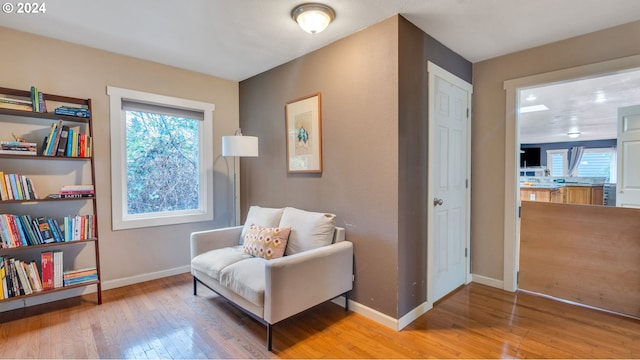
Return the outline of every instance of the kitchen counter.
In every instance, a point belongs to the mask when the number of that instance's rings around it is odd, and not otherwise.
[[[570,182],[560,183],[547,183],[525,182],[520,184],[520,197],[521,201],[536,201],[561,203],[580,204],[603,205],[604,184],[599,184]]]

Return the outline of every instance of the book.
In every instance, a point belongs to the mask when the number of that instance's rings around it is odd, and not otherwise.
[[[53,251],[53,270],[54,288],[59,288],[63,286],[63,251]]]
[[[32,227],[32,221],[30,216],[28,215],[20,215],[19,218],[29,245],[36,245],[40,244],[39,238],[38,237],[35,233]]]
[[[66,154],[66,150],[68,143],[69,127],[65,125],[62,129],[57,149],[56,156],[65,156]]]
[[[59,144],[63,129],[63,124],[62,120],[59,120],[58,125],[57,123],[55,135],[51,144],[48,150],[47,151],[47,155],[50,156],[57,156],[57,152]]]
[[[37,293],[42,291],[42,284],[36,263],[32,261],[29,263],[23,262],[27,274],[29,279],[32,290]]]
[[[0,141],[0,145],[3,149],[6,146],[10,146],[25,147],[29,148],[30,147],[35,147],[38,145],[37,144],[32,142],[18,141]]]
[[[55,242],[55,240],[52,231],[46,218],[42,217],[36,219],[41,237],[42,241],[42,243],[51,243]]]
[[[46,103],[44,95],[42,92],[38,91],[38,97],[39,105],[38,103],[39,108],[39,112],[46,113],[47,111]]]
[[[49,290],[54,288],[53,269],[53,252],[49,251],[41,252],[41,271],[42,273],[41,278],[43,285],[43,290]]]
[[[85,118],[89,118],[90,117],[90,113],[88,109],[78,108],[66,106],[60,106],[54,110],[54,113],[58,115],[63,115],[77,117]]]
[[[31,106],[32,102],[31,101],[26,99],[27,98],[21,98],[10,96],[11,95],[0,94],[0,102],[10,103],[17,104],[27,105]]]
[[[55,131],[57,127],[57,122],[56,124],[55,122],[51,124],[50,130],[48,134],[45,138],[42,145],[41,151],[41,155],[42,155],[46,156],[47,154],[48,149],[50,146],[51,142],[55,135]]]
[[[81,193],[83,194],[78,193],[76,194],[58,194],[59,198],[94,198],[95,196],[95,194],[91,193]]]
[[[15,259],[11,258],[8,259],[11,283],[12,287],[12,292],[13,296],[15,296],[24,295],[24,291],[21,288],[19,280],[15,262]]]
[[[31,105],[22,104],[18,104],[7,102],[0,101],[0,108],[15,110],[29,111],[33,111],[33,109]]]
[[[39,101],[37,88],[35,86],[31,86],[30,90],[31,100],[34,112],[39,112]]]
[[[27,180],[28,190],[31,196],[31,199],[39,199],[39,197],[37,193],[36,188],[31,179],[32,178],[27,178]]]
[[[0,199],[4,201],[5,200],[9,200],[7,191],[6,184],[4,177],[4,172],[0,171]]]
[[[8,292],[6,278],[6,274],[4,264],[4,260],[2,256],[0,256],[0,299],[7,299],[8,297]]]
[[[4,174],[5,179],[5,183],[7,187],[8,200],[12,200],[14,199],[13,195],[13,191],[11,186],[9,174]]]
[[[25,268],[23,265],[22,261],[18,260],[14,260],[15,267],[17,272],[20,285],[20,289],[21,288],[24,295],[28,295],[32,293],[33,293],[33,291],[30,285],[30,282],[26,273]]]
[[[37,144],[29,142],[18,142],[2,141],[0,144],[0,154],[7,154],[30,155],[37,155]]]

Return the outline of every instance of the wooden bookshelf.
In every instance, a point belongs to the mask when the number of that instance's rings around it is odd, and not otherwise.
[[[95,219],[94,237],[87,239],[32,245],[0,248],[0,257],[35,261],[41,276],[42,269],[39,259],[33,259],[32,253],[55,249],[67,253],[71,246],[92,246],[95,254],[91,267],[95,266],[99,279],[29,294],[0,299],[0,303],[93,285],[97,286],[97,303],[102,304],[102,298],[99,253],[99,243],[97,211],[97,202],[95,197],[68,198],[45,198],[46,194],[39,193],[40,199],[16,200],[0,200],[0,214],[30,215],[34,218],[40,216],[37,212],[41,205],[55,203],[61,205],[49,206],[47,211],[56,213],[46,215],[62,224],[63,217],[71,214],[67,209],[77,209],[77,202],[89,202],[81,207],[85,212],[80,215],[93,215]],[[15,130],[28,126],[40,131],[50,128],[52,124],[62,122],[78,128],[88,137],[93,137],[93,125],[91,115],[87,118],[55,114],[52,109],[60,104],[85,109],[92,115],[91,100],[47,93],[41,93],[47,106],[48,112],[40,112],[10,109],[0,107],[0,125],[3,129],[1,141],[13,141],[10,137]],[[2,169],[6,166],[15,169],[28,162],[36,162],[37,166],[30,167],[31,171],[38,169],[37,173],[21,174],[27,176],[47,176],[47,181],[60,186],[69,185],[60,179],[60,174],[54,171],[60,162],[70,162],[64,166],[77,167],[83,184],[93,184],[95,189],[95,164],[93,156],[43,156],[39,150],[38,155],[0,154],[0,171],[8,172]],[[31,91],[0,87],[0,96],[17,97],[23,99],[31,99]],[[40,145],[41,139],[27,139]],[[29,260],[21,256],[32,256]],[[65,268],[63,270],[73,270]]]

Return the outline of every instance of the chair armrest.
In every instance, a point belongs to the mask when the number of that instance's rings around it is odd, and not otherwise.
[[[191,259],[198,255],[208,251],[226,247],[235,246],[239,244],[240,237],[243,226],[237,226],[235,227],[231,227],[195,232],[191,233],[190,239]]]
[[[268,261],[265,266],[265,295],[264,320],[271,324],[275,323],[307,309],[351,290],[353,285],[353,243],[346,241],[341,242],[296,254]]]

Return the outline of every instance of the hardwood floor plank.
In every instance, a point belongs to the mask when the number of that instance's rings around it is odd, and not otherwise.
[[[433,309],[399,332],[385,327],[329,302],[320,305],[274,325],[274,352],[266,351],[266,327],[208,290],[199,288],[199,296],[192,296],[192,279],[188,273],[103,292],[103,304],[98,306],[93,295],[8,312],[0,313],[0,358],[123,358],[146,359],[191,358],[195,359],[216,358],[504,358],[640,358],[640,321],[560,302],[525,292],[512,293],[476,284],[465,286],[435,305]]]

